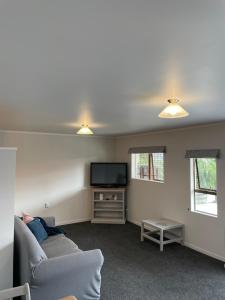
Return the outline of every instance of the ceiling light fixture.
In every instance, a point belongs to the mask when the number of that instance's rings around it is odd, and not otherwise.
[[[81,127],[77,132],[77,134],[82,135],[92,135],[94,134],[92,130],[90,129],[88,125],[82,124]]]
[[[188,116],[190,114],[179,104],[179,100],[175,98],[171,98],[173,99],[169,99],[168,102],[169,103],[166,107],[166,108],[162,110],[162,111],[159,115],[160,118],[180,118]]]

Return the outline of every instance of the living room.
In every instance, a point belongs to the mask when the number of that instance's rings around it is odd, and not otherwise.
[[[225,10],[224,1],[164,1],[75,1],[2,1],[0,13],[1,18],[0,35],[2,43],[0,54],[1,67],[0,74],[0,154],[1,166],[0,203],[2,234],[0,245],[0,291],[28,283],[32,299],[58,300],[64,297],[81,300],[98,299],[224,299],[225,291],[224,275],[225,249],[225,190],[223,181],[225,172],[224,152],[225,110],[223,103],[224,87],[223,55],[225,42],[223,31]],[[42,252],[37,267],[42,265],[41,274],[48,276],[67,265],[68,270],[54,280],[44,280],[29,267],[29,275],[23,276],[28,265],[23,266],[24,260],[30,265],[28,248],[32,246],[25,235],[30,234],[37,242],[28,224],[38,219],[46,222],[46,231],[53,230],[55,235],[35,244]],[[126,165],[126,180],[122,183],[93,183],[94,172],[91,163],[105,167],[110,163],[110,170],[117,165]],[[123,200],[114,195],[118,189],[124,190],[122,222],[94,218],[94,200],[98,203],[96,215],[101,216],[104,202],[110,207]],[[52,256],[46,251],[59,251],[57,244],[44,246],[47,240],[61,238],[61,243],[68,246],[59,269],[51,266],[59,254]],[[19,226],[25,230],[20,243],[18,255],[14,241],[19,231],[14,226],[14,215],[18,216]],[[174,233],[181,232],[174,241],[168,234],[175,234],[166,228],[167,220],[177,225]],[[104,195],[112,190],[112,198]],[[96,200],[93,195],[95,190],[97,194]]]

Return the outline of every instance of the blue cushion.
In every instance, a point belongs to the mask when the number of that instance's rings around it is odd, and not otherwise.
[[[44,240],[48,238],[48,235],[46,231],[38,218],[35,218],[35,219],[27,224],[28,227],[34,235],[39,243],[43,242]]]

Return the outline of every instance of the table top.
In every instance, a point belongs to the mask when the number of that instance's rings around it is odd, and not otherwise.
[[[161,218],[159,219],[148,219],[142,220],[142,224],[143,223],[147,225],[153,226],[157,228],[167,230],[165,229],[170,229],[182,227],[185,225],[183,224],[169,219]]]

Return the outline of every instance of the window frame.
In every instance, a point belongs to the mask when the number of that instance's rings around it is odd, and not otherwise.
[[[144,154],[148,154],[148,179],[139,177],[141,178],[136,177],[137,174],[136,169],[137,164],[136,161],[136,155],[139,154],[143,154],[141,153],[132,153],[132,156],[134,155],[134,159],[132,158],[131,161],[132,165],[134,162],[134,166],[132,166],[132,168],[131,179],[147,181],[162,183],[166,182],[165,181],[165,153],[161,152],[159,153],[163,155],[163,180],[157,179],[154,170],[154,163],[153,154],[155,153],[146,153]],[[159,152],[154,152],[157,153]]]
[[[192,192],[191,199],[191,211],[195,213],[198,213],[203,215],[207,215],[213,217],[218,217],[218,210],[217,191],[217,159],[216,162],[216,190],[212,189],[201,188],[200,185],[199,172],[198,168],[199,168],[197,160],[201,158],[191,158],[191,183],[192,189],[191,187]],[[196,209],[196,193],[202,194],[213,195],[215,196],[217,205],[217,212],[216,214],[202,211]],[[197,178],[197,185],[196,184],[196,176]],[[195,175],[195,171],[196,169],[196,173]],[[198,187],[197,189],[196,186]]]

